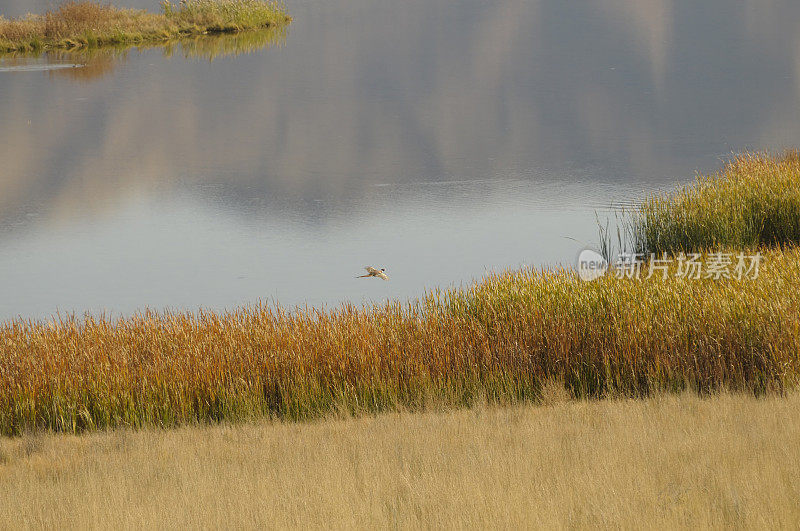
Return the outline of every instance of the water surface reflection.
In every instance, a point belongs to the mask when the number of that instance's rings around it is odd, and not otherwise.
[[[605,0],[591,3],[501,1],[495,2],[312,0],[287,3],[294,20],[284,43],[237,56],[198,57],[178,47],[172,57],[158,49],[131,50],[87,72],[0,72],[0,317],[48,315],[55,311],[107,310],[128,313],[144,307],[219,308],[271,297],[285,304],[319,304],[416,296],[426,287],[464,282],[490,269],[573,261],[582,241],[596,241],[595,212],[692,178],[694,171],[714,169],[729,152],[745,149],[779,149],[800,139],[800,40],[792,30],[800,19],[800,5],[772,2],[645,0]],[[379,283],[353,279],[365,264],[387,266],[393,281]],[[29,5],[0,0],[0,13]],[[152,1],[129,4],[153,9]]]

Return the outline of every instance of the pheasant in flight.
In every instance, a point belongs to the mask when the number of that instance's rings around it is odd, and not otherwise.
[[[370,266],[364,267],[367,272],[366,276],[365,274],[355,278],[377,277],[382,279],[388,281],[389,279],[388,275],[386,275],[384,267],[379,270],[374,268]]]

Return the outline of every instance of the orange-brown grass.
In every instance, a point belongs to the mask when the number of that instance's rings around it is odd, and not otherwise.
[[[59,48],[95,47],[105,45],[126,45],[168,41],[188,36],[215,33],[227,33],[268,28],[286,25],[291,20],[283,6],[274,2],[261,0],[185,0],[175,7],[168,1],[162,2],[162,13],[156,14],[140,10],[122,9],[89,1],[63,3],[57,10],[40,15],[30,15],[17,19],[6,19],[0,16],[0,52],[37,51]]]
[[[17,320],[0,326],[0,433],[13,434],[35,429],[74,431],[117,426],[168,425],[266,416],[287,419],[304,419],[341,411],[352,413],[469,405],[476,400],[507,403],[537,399],[544,381],[562,381],[573,396],[645,395],[655,391],[691,389],[702,391],[724,388],[756,392],[797,386],[799,370],[800,249],[766,250],[758,279],[747,279],[618,279],[611,275],[586,283],[568,271],[524,271],[491,276],[467,288],[429,293],[419,301],[361,308],[347,305],[328,312],[305,308],[290,312],[261,304],[225,313],[147,313],[126,319],[64,318],[49,323]]]

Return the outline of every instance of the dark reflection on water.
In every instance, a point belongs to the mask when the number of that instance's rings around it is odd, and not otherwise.
[[[198,58],[212,61],[220,57],[235,56],[258,52],[272,46],[279,46],[285,42],[287,31],[286,26],[258,31],[235,34],[201,35],[173,41],[140,45],[134,47],[124,46],[87,49],[81,48],[48,51],[34,54],[17,52],[0,55],[0,72],[17,72],[48,71],[51,76],[60,76],[81,81],[91,81],[111,73],[117,64],[126,60],[131,50],[141,51],[153,49],[161,50],[167,59],[177,55],[186,58]]]
[[[630,203],[648,190],[668,188],[691,179],[695,170],[712,170],[733,150],[782,148],[800,139],[800,38],[794,30],[800,20],[800,4],[757,1],[600,0],[596,2],[411,0],[403,3],[383,0],[288,1],[294,20],[283,43],[238,56],[194,54],[188,48],[131,50],[92,63],[94,71],[0,72],[0,317],[49,315],[57,310],[131,312],[144,308],[223,308],[270,297],[290,305],[414,297],[427,287],[465,282],[488,271],[528,264],[572,263],[582,242],[596,242],[595,212]],[[352,278],[367,264],[388,267],[390,283]],[[0,0],[0,12],[11,15],[41,7],[36,3]],[[156,10],[155,2],[127,3]]]

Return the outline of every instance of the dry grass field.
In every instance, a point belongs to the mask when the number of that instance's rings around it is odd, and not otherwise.
[[[91,528],[239,528],[243,527],[344,528],[402,527],[491,528],[545,527],[564,528],[798,528],[800,517],[800,394],[759,398],[735,393],[702,398],[692,393],[655,396],[641,400],[572,401],[563,397],[563,387],[549,387],[546,406],[482,407],[467,410],[390,414],[304,423],[268,422],[131,431],[126,429],[81,435],[42,434],[0,439],[0,527]]]

